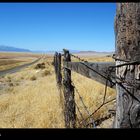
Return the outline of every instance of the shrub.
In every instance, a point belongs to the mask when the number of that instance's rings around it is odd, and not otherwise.
[[[40,63],[36,65],[35,68],[36,69],[44,69],[45,67],[45,63]]]
[[[50,71],[46,70],[45,70],[42,75],[45,76],[50,75],[52,73]]]
[[[11,77],[9,76],[7,76],[7,82],[11,82]]]
[[[111,55],[106,55],[106,57],[111,57]]]
[[[37,79],[35,76],[33,76],[29,79],[33,81]]]
[[[19,83],[16,83],[16,86],[19,86]]]
[[[15,86],[14,85],[13,83],[9,83],[10,88],[11,86]]]
[[[24,78],[25,77],[21,77],[22,81]]]

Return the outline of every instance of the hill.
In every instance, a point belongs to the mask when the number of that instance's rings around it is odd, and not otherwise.
[[[95,57],[100,56],[98,57],[107,56],[111,56],[115,53],[113,52],[103,52],[89,51],[80,51],[73,54],[75,54],[81,56],[97,56]]]
[[[4,52],[2,51],[7,52],[32,52],[30,50],[26,49],[19,48],[8,46],[0,45],[0,51]]]

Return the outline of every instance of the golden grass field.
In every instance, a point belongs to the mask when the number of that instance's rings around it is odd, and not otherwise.
[[[64,123],[63,110],[60,101],[60,96],[56,84],[54,69],[52,65],[53,57],[47,55],[44,57],[38,63],[45,62],[45,69],[35,69],[36,64],[33,65],[26,68],[21,71],[12,74],[8,74],[0,78],[0,128],[65,128]],[[72,71],[72,79],[75,85],[82,97],[84,101],[90,112],[93,112],[101,103],[103,96],[105,86]],[[108,109],[112,109],[114,107],[114,103],[110,103],[102,108],[100,111],[95,114],[94,118],[98,118],[102,117],[106,113]],[[83,57],[90,61],[114,61],[109,57],[101,57],[95,58],[91,56],[89,57]],[[85,118],[88,116],[85,111],[78,97],[78,93],[75,93],[75,99]],[[107,97],[108,100],[115,97],[115,90],[108,88]],[[105,128],[111,127],[112,120],[109,121],[99,126]],[[78,112],[77,113],[77,117],[80,119]]]
[[[34,59],[39,57],[41,55],[29,53],[18,53],[14,52],[10,53],[6,52],[0,52],[0,71],[12,68],[26,63],[29,62],[33,61]]]

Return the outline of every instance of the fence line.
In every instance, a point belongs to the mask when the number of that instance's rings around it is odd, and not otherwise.
[[[103,65],[104,71],[103,70],[101,74],[99,71],[98,62],[96,65],[92,63],[91,64],[84,60],[72,54],[70,54],[68,50],[63,50],[64,52],[64,54],[58,54],[56,51],[54,58],[54,65],[55,69],[56,77],[57,84],[59,89],[63,87],[64,105],[64,109],[65,127],[68,128],[75,128],[76,126],[76,121],[78,122],[80,127],[83,125],[83,127],[97,128],[95,127],[100,124],[103,120],[110,118],[108,117],[101,118],[97,120],[94,120],[93,115],[105,105],[115,100],[116,99],[112,99],[108,101],[106,101],[106,97],[107,89],[108,86],[112,87],[116,84],[109,78],[110,70],[109,72],[107,71],[109,66],[114,66],[114,64],[112,63],[107,63]],[[78,68],[75,67],[79,65],[79,64],[83,64],[79,66],[86,66],[86,69],[84,68],[82,72],[80,73],[83,74],[85,76],[85,70],[91,70],[90,72],[90,74],[92,70],[96,75],[94,73],[95,78],[92,74],[92,80],[96,78],[97,80],[96,76],[100,74],[100,78],[103,77],[105,85],[105,91],[102,103],[94,112],[90,113],[83,100],[78,90],[74,84],[71,78],[71,70],[76,70],[76,68],[78,72]],[[86,119],[84,118],[82,113],[81,113],[80,109],[74,99],[75,93],[74,93],[75,91],[78,95],[83,107],[86,112],[88,116]],[[79,60],[83,62],[77,63],[75,62],[71,62],[71,56],[78,59]],[[78,118],[77,117],[76,112],[76,108],[79,113],[82,119],[80,122]],[[61,56],[63,56],[63,67],[61,65]],[[63,79],[62,76],[61,71],[63,69]],[[87,75],[86,76],[87,77],[91,78],[91,76]],[[86,121],[90,118],[90,122]],[[105,116],[112,116],[109,114]],[[94,66],[95,70],[93,68]],[[98,72],[97,70],[98,68]]]
[[[116,41],[115,39],[116,44],[115,53],[116,53],[113,57],[115,60],[116,64],[107,68],[102,65],[97,64],[92,66],[87,62],[82,62],[85,60],[78,58],[80,57],[75,56],[75,58],[79,59],[80,62],[76,64],[69,62],[65,64],[63,64],[64,67],[73,71],[75,70],[77,72],[83,75],[99,82],[105,85],[106,85],[106,80],[108,79],[107,87],[108,86],[115,88],[116,85],[117,97],[116,116],[114,127],[117,128],[139,128],[140,126],[140,119],[139,115],[140,109],[140,54],[140,50],[139,48],[140,44],[139,31],[139,27],[140,3],[136,4],[136,3],[127,4],[129,3],[118,3],[117,6],[115,20],[115,27],[114,25]],[[108,77],[106,77],[107,71],[111,71]],[[113,74],[113,70],[115,71],[114,76]],[[105,99],[102,101],[105,103]]]

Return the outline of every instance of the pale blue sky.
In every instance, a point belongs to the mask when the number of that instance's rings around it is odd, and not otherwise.
[[[51,50],[56,51],[61,50],[64,48],[72,50],[82,50],[105,51],[115,51],[114,23],[114,19],[116,10],[116,3],[0,3],[0,45],[5,45],[34,50],[40,50],[49,51]]]

